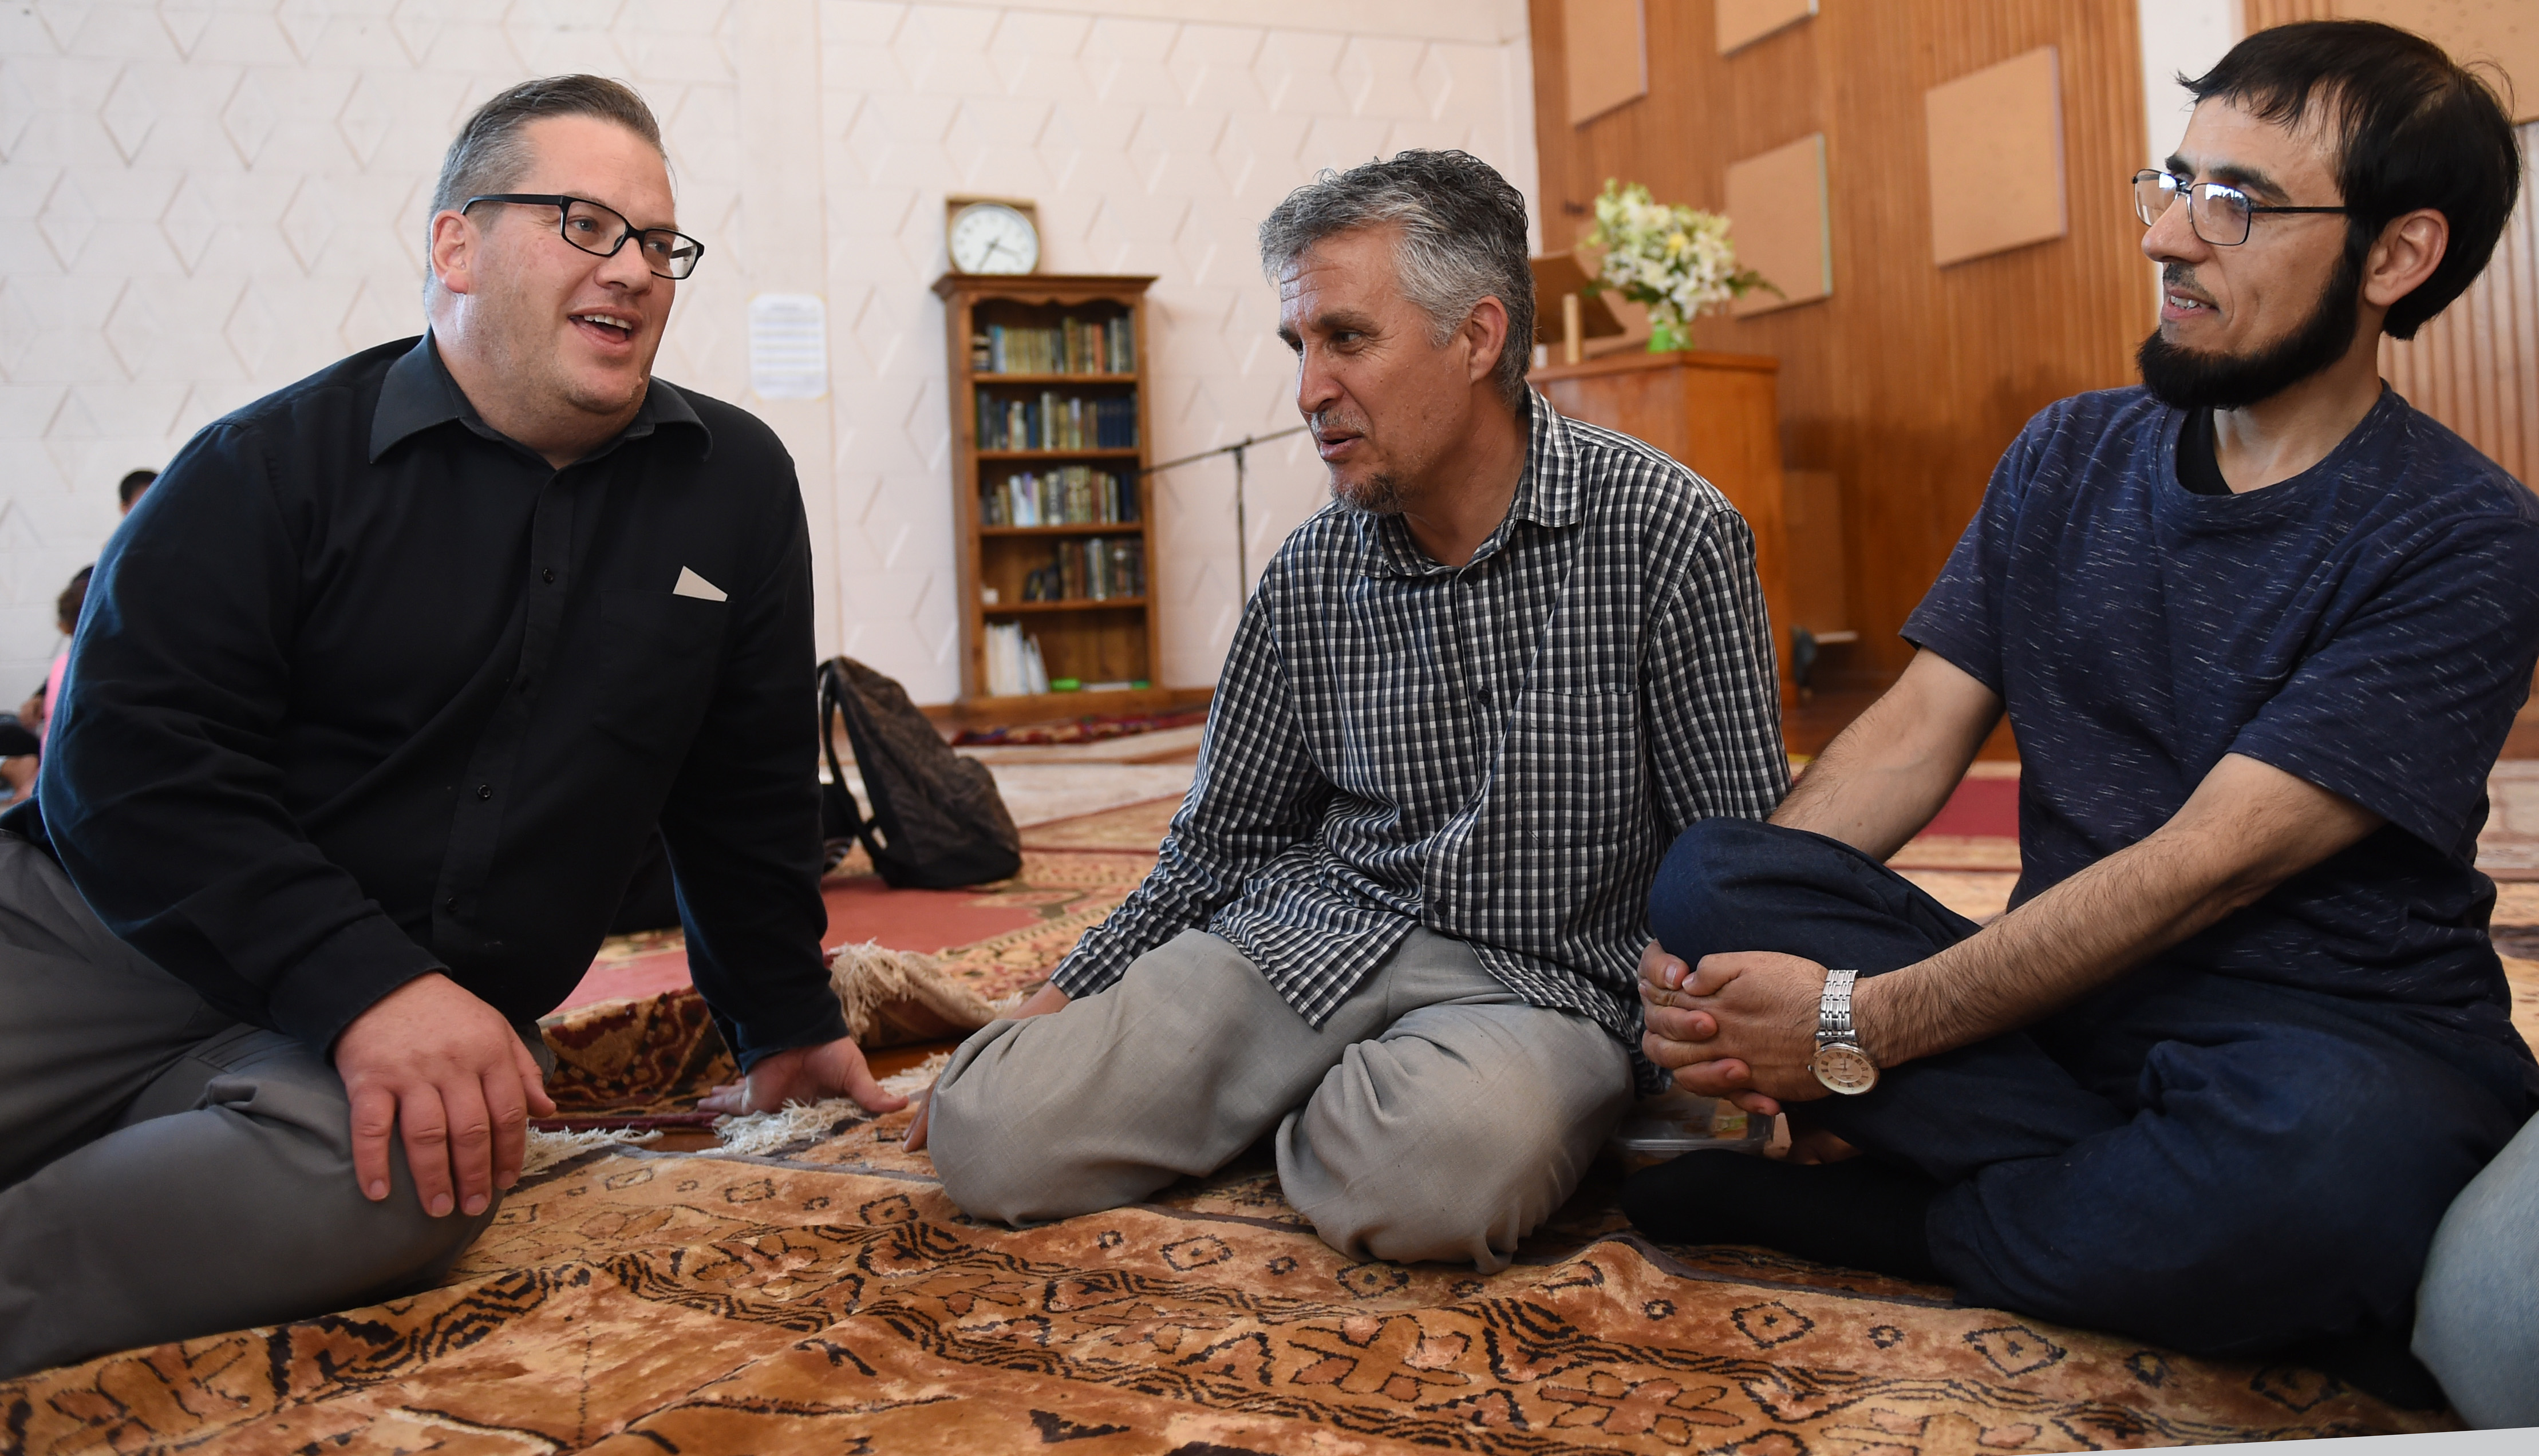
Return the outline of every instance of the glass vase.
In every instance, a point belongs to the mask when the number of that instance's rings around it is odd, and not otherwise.
[[[1662,320],[1652,320],[1650,337],[1647,346],[1648,353],[1665,353],[1681,351],[1690,348],[1690,342],[1680,325]]]

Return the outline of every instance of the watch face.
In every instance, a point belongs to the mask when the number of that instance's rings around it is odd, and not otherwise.
[[[952,218],[946,237],[953,267],[970,274],[1028,274],[1035,269],[1039,260],[1039,242],[1033,223],[1016,209],[995,203],[975,203],[965,207]]]
[[[1821,1084],[1833,1092],[1846,1094],[1856,1094],[1870,1090],[1878,1079],[1878,1069],[1860,1049],[1847,1043],[1835,1042],[1819,1047],[1811,1062],[1811,1068]]]

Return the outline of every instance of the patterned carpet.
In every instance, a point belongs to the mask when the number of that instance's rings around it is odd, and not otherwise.
[[[901,1150],[906,1112],[871,1122],[851,1118],[766,1157],[605,1150],[558,1166],[514,1191],[497,1224],[436,1291],[341,1315],[132,1353],[0,1386],[0,1446],[15,1451],[884,1452],[1019,1450],[1061,1444],[1082,1453],[1685,1451],[1780,1456],[1963,1456],[2434,1429],[2306,1370],[2192,1360],[2123,1340],[1946,1303],[1945,1291],[1810,1265],[1747,1247],[1658,1248],[1622,1231],[1603,1173],[1502,1273],[1347,1261],[1304,1229],[1258,1156],[1139,1206],[1022,1232],[972,1224],[942,1198],[926,1158]]]
[[[1351,1261],[1323,1246],[1286,1204],[1261,1151],[1143,1205],[1024,1231],[972,1224],[941,1196],[926,1156],[902,1149],[909,1112],[872,1120],[827,1103],[800,1138],[754,1154],[621,1146],[580,1154],[529,1177],[440,1288],[362,1310],[124,1354],[0,1385],[0,1451],[961,1452],[1065,1447],[1079,1453],[1699,1451],[1747,1456],[1963,1456],[2439,1429],[2447,1418],[2400,1413],[2305,1369],[2192,1359],[2113,1337],[1948,1303],[1946,1291],[1738,1247],[1657,1247],[1630,1234],[1613,1206],[1617,1173],[1603,1167],[1505,1273]],[[1028,985],[1143,875],[1162,826],[1153,805],[1035,831],[1022,877],[966,896],[1029,919],[947,954],[954,972],[991,999]],[[730,1066],[692,992],[584,1007],[550,1023],[557,1099],[571,1108],[680,1107]]]

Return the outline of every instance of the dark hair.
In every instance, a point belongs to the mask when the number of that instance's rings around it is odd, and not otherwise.
[[[461,206],[468,197],[510,190],[530,163],[519,133],[531,121],[575,114],[618,123],[666,156],[656,118],[640,96],[622,83],[596,76],[578,74],[537,79],[515,85],[490,99],[471,115],[446,153],[426,220]]]
[[[157,470],[139,469],[127,473],[118,484],[118,497],[121,507],[128,512],[134,501],[155,482],[159,475]]]
[[[66,636],[76,629],[94,568],[90,565],[81,567],[56,599],[57,626]]]
[[[1295,258],[1327,237],[1371,227],[1394,225],[1402,230],[1395,257],[1402,291],[1432,320],[1432,342],[1441,343],[1459,329],[1482,297],[1496,297],[1505,308],[1509,328],[1493,377],[1507,403],[1522,408],[1535,334],[1535,303],[1525,195],[1485,163],[1462,151],[1405,150],[1388,161],[1371,161],[1342,172],[1327,168],[1287,195],[1260,226],[1259,239],[1264,270],[1273,278]]]
[[[2248,35],[2201,78],[2177,77],[2198,101],[2218,98],[2238,102],[2263,120],[2297,128],[2312,104],[2326,108],[2340,145],[2335,173],[2348,215],[2347,252],[2357,267],[2389,221],[2418,208],[2439,211],[2450,226],[2445,255],[2425,282],[2390,307],[2382,325],[2389,335],[2405,341],[2451,302],[2483,270],[2515,204],[2522,172],[2518,143],[2507,112],[2491,87],[2429,40],[2394,27],[2364,21],[2315,21],[2281,26]]]

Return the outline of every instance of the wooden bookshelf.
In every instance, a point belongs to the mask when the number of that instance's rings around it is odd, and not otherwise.
[[[1165,710],[1192,696],[1159,687],[1159,625],[1151,588],[1158,579],[1150,481],[1150,362],[1143,304],[1152,277],[946,274],[932,286],[945,302],[962,654],[960,715],[969,721],[1005,723]],[[1134,520],[1051,519],[1023,524],[992,522],[985,497],[1018,475],[1039,478],[1074,466],[1121,481],[1111,500],[1133,505]],[[981,366],[978,342],[992,331],[1058,330],[1064,324],[1125,330],[1132,370],[1097,367],[1113,356],[1108,341],[1081,349],[1074,362],[1081,369]],[[1132,548],[1139,566],[1134,581],[1111,581],[1116,594],[1025,601],[1026,579],[1069,550],[1082,554],[1096,541]],[[1008,622],[1038,642],[1050,680],[1132,687],[1021,695],[991,692],[989,627]],[[1046,407],[1080,401],[1087,430],[1061,448],[1037,438],[982,440],[982,419],[992,413],[1000,430],[1009,404]],[[1098,406],[1132,425],[1134,443],[1095,443],[1090,424]],[[1007,332],[1004,364],[1053,363],[1030,337]],[[1076,576],[1090,579],[1091,569],[1078,555]]]

